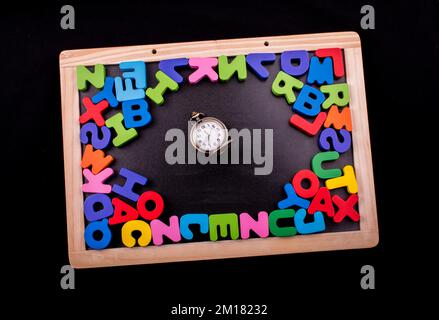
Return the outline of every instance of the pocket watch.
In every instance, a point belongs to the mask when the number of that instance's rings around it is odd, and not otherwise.
[[[193,111],[191,115],[190,121],[195,122],[192,126],[190,132],[190,140],[195,149],[201,152],[208,154],[212,154],[222,150],[226,146],[229,144],[228,130],[226,126],[223,122],[216,118],[212,117],[207,117],[202,113]]]

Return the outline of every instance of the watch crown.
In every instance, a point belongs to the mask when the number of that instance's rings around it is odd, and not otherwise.
[[[204,117],[204,114],[200,112],[196,112],[194,110],[191,114],[191,118],[189,119],[199,121],[200,117]]]

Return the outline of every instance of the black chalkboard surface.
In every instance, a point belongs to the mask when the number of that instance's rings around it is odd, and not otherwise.
[[[181,216],[188,213],[249,213],[255,220],[259,211],[271,212],[277,208],[277,203],[286,197],[282,186],[291,181],[295,173],[302,169],[310,169],[312,156],[320,152],[317,135],[310,137],[290,125],[291,109],[283,97],[276,97],[271,91],[271,86],[276,75],[280,70],[279,53],[287,49],[305,49],[312,55],[316,48],[338,47],[343,48],[347,75],[334,81],[354,85],[355,90],[350,92],[353,123],[353,147],[326,167],[341,168],[351,163],[355,166],[360,192],[360,204],[356,208],[362,217],[360,223],[345,219],[339,224],[327,219],[325,232],[317,235],[298,236],[288,239],[272,238],[274,242],[265,242],[266,248],[251,241],[271,241],[267,239],[221,241],[211,242],[208,234],[201,234],[194,229],[195,238],[189,243],[183,239],[177,245],[166,239],[163,246],[139,248],[124,248],[120,236],[120,226],[111,226],[113,235],[109,248],[101,251],[89,250],[83,245],[83,237],[77,230],[69,232],[69,249],[71,263],[81,267],[159,262],[280,253],[368,247],[375,245],[377,241],[376,213],[371,163],[360,46],[358,35],[351,33],[335,33],[317,37],[321,43],[312,40],[314,35],[235,40],[196,43],[192,46],[208,52],[208,56],[218,56],[224,54],[232,56],[246,52],[276,52],[276,62],[265,65],[270,75],[268,79],[261,80],[249,70],[246,80],[240,81],[235,77],[225,82],[213,83],[205,79],[196,84],[189,84],[187,78],[192,71],[189,67],[179,70],[185,80],[177,92],[165,94],[165,102],[161,107],[148,100],[152,121],[147,127],[137,128],[138,137],[121,148],[111,146],[105,151],[116,159],[111,166],[116,174],[107,180],[108,184],[124,184],[124,179],[117,174],[121,168],[127,168],[148,178],[147,186],[138,188],[138,192],[153,190],[161,194],[166,205],[160,219],[167,222],[172,215]],[[165,159],[165,151],[172,142],[165,140],[167,130],[175,128],[181,129],[187,136],[188,121],[192,111],[197,111],[222,120],[229,129],[273,129],[273,160],[271,173],[267,175],[254,175],[256,164],[168,164]],[[69,51],[61,54],[60,62],[63,90],[73,85],[69,75],[74,75],[74,68],[78,65],[104,64],[108,76],[121,76],[117,61],[128,61],[120,53],[120,49],[131,61],[130,47],[103,49],[99,59],[85,50]],[[145,46],[141,51],[136,46],[137,60],[146,60],[148,87],[154,87],[157,81],[154,75],[158,69],[158,61],[180,56],[199,56],[199,52],[185,52],[187,44],[174,44],[170,52],[159,46]],[[63,95],[64,144],[74,143],[69,130],[72,117],[83,113],[85,109],[79,102],[85,97],[93,97],[98,91],[90,85],[87,91],[81,91],[78,98],[71,98],[68,93]],[[73,224],[87,225],[82,212],[68,212],[69,230]],[[73,195],[71,202],[81,209],[81,204],[87,194]],[[330,192],[345,198],[349,197],[344,187]],[[66,163],[66,188],[71,188],[69,170],[70,163]],[[109,108],[104,114],[107,119],[121,110]],[[77,172],[81,170],[79,163],[72,161],[72,171]],[[278,40],[278,45],[267,48],[267,43],[275,44]],[[117,50],[116,58],[112,57],[111,50]],[[200,251],[200,255],[194,256],[193,250]],[[79,54],[80,59],[68,60]],[[72,155],[65,150],[67,160]],[[307,82],[303,75],[299,80]],[[130,200],[123,200],[134,206]]]
[[[187,213],[208,213],[247,212],[256,219],[259,211],[271,211],[277,209],[277,202],[285,198],[283,185],[291,180],[297,171],[310,168],[312,156],[321,151],[318,146],[318,135],[311,137],[292,127],[289,122],[292,113],[284,98],[274,96],[271,91],[271,85],[280,68],[279,54],[277,54],[276,61],[266,66],[270,74],[268,80],[262,80],[249,71],[247,79],[240,82],[236,76],[226,82],[211,83],[207,78],[196,84],[189,84],[187,79],[192,70],[188,67],[180,71],[185,80],[177,92],[166,95],[164,105],[158,106],[149,100],[149,107],[153,120],[148,126],[137,129],[139,136],[121,148],[111,147],[106,151],[116,159],[112,166],[116,173],[124,166],[148,178],[148,183],[145,187],[139,188],[139,192],[152,189],[160,193],[165,201],[165,209],[161,216],[165,222],[172,215],[180,216]],[[177,128],[184,131],[188,138],[187,123],[192,111],[199,111],[223,120],[229,128],[244,129],[273,129],[273,171],[268,175],[254,175],[255,164],[177,164],[169,165],[165,159],[165,150],[172,142],[165,141],[166,132],[170,129]],[[359,223],[346,219],[341,223],[336,223],[328,219],[326,223],[326,232],[359,230]],[[353,153],[351,148],[330,165],[334,168],[340,168],[353,163]],[[154,76],[158,69],[158,62],[147,64],[148,86],[155,87],[157,81]],[[117,65],[106,65],[106,71],[109,76],[121,76],[122,73]],[[80,101],[85,96],[91,97],[99,91],[90,85],[88,90],[80,92]],[[124,178],[114,174],[106,183],[111,184],[117,183],[123,185]],[[123,246],[120,240],[120,232],[113,232],[112,246]],[[332,191],[345,199],[348,195],[344,188]],[[209,235],[199,234],[195,241],[209,241]],[[104,116],[108,117],[120,111],[120,107],[108,111]],[[335,83],[346,83],[346,76],[335,80]],[[306,84],[306,75],[298,78]],[[81,103],[81,114],[86,110]],[[118,230],[121,226],[113,226],[113,230]],[[135,207],[135,203],[123,199]],[[173,243],[168,238],[164,243]],[[242,142],[239,152],[242,156]]]

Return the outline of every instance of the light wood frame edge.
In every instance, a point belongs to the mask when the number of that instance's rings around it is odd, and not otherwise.
[[[76,268],[84,268],[212,259],[319,251],[324,251],[373,247],[379,242],[376,206],[365,91],[360,38],[356,32],[330,33],[224,40],[93,49],[63,51],[60,55],[60,64],[64,157],[69,261]],[[86,250],[83,236],[84,226],[82,183],[81,158],[81,146],[79,138],[79,97],[76,87],[76,76],[75,71],[77,65],[114,64],[129,60],[143,60],[148,62],[181,57],[210,56],[247,54],[251,52],[279,52],[298,49],[311,50],[330,47],[344,48],[346,73],[350,91],[350,104],[353,127],[354,164],[359,190],[360,230],[356,231],[318,234],[285,238],[273,238],[186,243],[140,248],[117,248],[101,250]],[[156,53],[151,53],[154,48]]]

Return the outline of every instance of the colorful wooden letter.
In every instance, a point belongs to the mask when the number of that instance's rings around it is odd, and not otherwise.
[[[120,77],[115,77],[115,87],[116,97],[119,102],[130,100],[141,99],[145,97],[145,93],[144,89],[139,88],[135,89],[133,85],[133,80],[129,78],[130,79],[123,79]]]
[[[111,185],[105,184],[104,185],[104,181],[110,177],[113,173],[113,169],[107,168],[95,175],[88,169],[83,169],[83,175],[88,182],[82,185],[82,191],[86,193],[103,193],[107,194],[110,193],[112,188]]]
[[[88,144],[85,148],[82,158],[81,162],[81,166],[83,169],[87,168],[91,166],[93,174],[97,174],[105,168],[115,159],[110,155],[105,156],[105,153],[101,150],[97,150],[93,151],[92,145]]]
[[[339,153],[335,151],[328,151],[326,152],[321,152],[316,154],[312,159],[311,166],[313,171],[319,178],[324,179],[328,179],[338,177],[342,175],[342,171],[341,170],[337,168],[333,169],[325,169],[322,167],[322,163],[324,162],[337,160],[339,157]]]
[[[228,236],[228,226],[230,229],[230,237],[234,240],[238,239],[239,235],[238,216],[234,213],[224,213],[220,214],[213,214],[209,216],[209,225],[210,241],[218,241],[218,226],[220,230],[220,235],[224,238]]]
[[[95,221],[88,224],[85,229],[84,234],[84,238],[87,245],[92,249],[98,250],[106,248],[109,244],[111,240],[112,236],[111,231],[108,226],[108,219],[104,219],[100,221]],[[102,234],[102,237],[98,240],[95,239],[94,235],[97,230]]]
[[[112,203],[114,207],[114,212],[113,216],[109,219],[109,225],[112,225],[124,223],[128,221],[135,220],[138,218],[138,214],[137,210],[125,202],[120,199],[116,197],[112,199]]]
[[[81,124],[83,124],[90,120],[94,120],[96,124],[100,127],[102,127],[105,123],[105,121],[102,115],[102,113],[107,107],[108,109],[108,101],[104,100],[95,105],[91,100],[89,97],[84,97],[82,101],[83,104],[87,111],[82,114],[81,115],[79,120]]]
[[[284,96],[288,104],[292,104],[296,99],[293,89],[302,89],[303,83],[299,80],[293,77],[282,71],[280,71],[273,82],[272,87],[272,91],[275,96]]]
[[[146,65],[144,61],[130,61],[126,62],[122,62],[119,64],[120,70],[124,71],[122,75],[125,79],[131,79],[135,80],[135,87],[141,89],[146,89],[147,84],[146,73]]]
[[[135,128],[126,129],[122,122],[124,118],[123,114],[119,112],[108,119],[107,119],[105,123],[108,128],[113,128],[116,133],[116,137],[112,139],[112,144],[117,147],[121,147],[130,141],[138,136],[138,134]]]
[[[211,82],[218,82],[218,75],[214,69],[218,64],[218,58],[189,58],[189,66],[194,69],[198,69],[190,75],[188,79],[190,84],[196,84],[205,77],[209,78]]]
[[[291,209],[287,209],[283,210],[275,210],[270,213],[269,218],[269,227],[270,231],[274,236],[281,237],[293,236],[297,234],[297,232],[296,228],[292,226],[286,227],[279,227],[278,222],[279,219],[292,218],[293,218],[295,214],[295,210]]]
[[[294,217],[295,226],[296,226],[298,233],[303,234],[310,234],[324,231],[325,229],[325,223],[324,218],[322,213],[318,211],[313,214],[314,218],[314,221],[312,222],[305,223],[305,218],[307,214],[306,210],[304,209],[299,209],[296,213]]]
[[[328,217],[333,217],[334,215],[334,209],[330,193],[328,189],[324,187],[321,187],[311,202],[308,209],[308,213],[313,214],[318,211],[326,213]]]
[[[137,210],[141,217],[147,220],[152,220],[158,218],[162,213],[164,209],[164,203],[163,199],[160,194],[154,191],[147,191],[143,193],[138,199],[137,206]],[[151,202],[154,204],[154,208],[150,210],[150,209],[146,208],[146,202]]]
[[[286,51],[282,53],[280,58],[281,70],[292,76],[300,76],[306,73],[308,69],[309,65],[309,56],[307,51],[301,50],[296,50],[294,51]]]
[[[339,108],[335,105],[333,105],[329,110],[324,126],[327,128],[331,126],[332,125],[335,129],[339,130],[343,128],[344,128],[349,131],[352,131],[352,127],[350,109],[349,107],[343,107],[341,112],[339,112]]]
[[[84,213],[87,220],[91,222],[103,219],[112,215],[113,213],[113,208],[111,200],[108,195],[102,194],[93,194],[85,198],[84,205]]]
[[[347,106],[349,102],[349,91],[347,83],[341,83],[339,84],[325,85],[320,87],[321,92],[329,95],[323,103],[322,106],[323,109],[327,109],[333,105],[338,105],[336,106],[342,107]]]
[[[254,231],[259,237],[263,238],[268,237],[269,233],[269,228],[268,213],[261,210],[258,214],[258,220],[254,220],[248,213],[241,213],[239,219],[240,217],[240,233],[242,239],[248,239],[250,236],[250,230]]]
[[[355,206],[358,202],[358,195],[356,194],[351,194],[347,200],[343,200],[342,198],[337,195],[334,195],[332,199],[334,204],[338,207],[338,211],[335,214],[333,218],[334,222],[339,223],[347,216],[352,220],[352,221],[357,222],[360,220],[360,216],[358,212],[355,208]]]
[[[193,232],[190,230],[189,225],[193,225],[195,224],[200,226],[200,233],[205,234],[207,234],[209,230],[209,218],[208,214],[196,213],[190,213],[182,216],[181,215],[180,222],[180,232],[183,238],[187,240],[192,240],[193,238]]]
[[[159,69],[165,73],[167,75],[173,80],[179,84],[183,83],[183,77],[174,69],[181,67],[187,66],[189,60],[186,58],[178,58],[180,59],[175,59],[163,60],[159,62]]]
[[[236,73],[239,81],[244,81],[247,77],[246,59],[244,55],[238,55],[229,63],[227,56],[223,55],[218,57],[218,67],[219,79],[222,81],[226,81],[230,80],[232,76]]]
[[[334,84],[333,67],[332,59],[328,57],[324,58],[322,62],[320,62],[319,58],[314,56],[311,60],[310,66],[307,79],[307,83],[310,84],[317,83],[319,86],[326,82],[326,84]]]
[[[306,169],[302,169],[296,173],[292,180],[292,185],[298,196],[305,198],[310,198],[314,196],[318,192],[320,185],[319,181],[316,175],[310,170]],[[304,180],[309,180],[309,187],[305,189],[302,184]]]
[[[246,61],[251,70],[257,75],[260,79],[265,80],[269,77],[269,73],[265,67],[262,65],[265,63],[270,63],[275,61],[276,57],[277,56],[273,53],[255,53],[251,54],[246,55]]]
[[[304,133],[310,136],[315,136],[322,126],[326,118],[326,113],[324,112],[320,112],[314,120],[313,122],[310,122],[301,116],[297,114],[293,114],[290,118],[290,124],[292,125]]]
[[[76,67],[77,80],[77,84],[78,90],[83,91],[87,89],[87,83],[91,84],[96,88],[100,89],[104,86],[105,76],[105,68],[103,64],[98,64],[94,66],[94,72],[92,72],[84,66],[81,65]]]
[[[122,102],[122,109],[125,125],[128,128],[135,128],[145,126],[150,123],[152,117],[148,109],[148,105],[145,99],[138,99],[136,100],[131,100]]]
[[[348,165],[343,168],[343,176],[338,177],[326,180],[325,182],[326,186],[329,190],[345,187],[347,188],[348,193],[353,194],[358,193],[358,187],[355,174],[354,169],[351,165]]]
[[[284,185],[284,190],[287,196],[287,198],[283,200],[278,202],[278,208],[281,209],[285,209],[294,206],[296,206],[304,208],[308,208],[308,207],[310,203],[309,201],[298,196],[295,191],[291,183],[288,183]]]
[[[147,88],[146,92],[146,96],[158,105],[163,105],[165,100],[164,99],[164,95],[167,90],[169,90],[173,92],[178,91],[179,87],[178,83],[171,78],[162,71],[158,70],[155,75],[158,82],[155,88]]]
[[[344,67],[342,50],[339,48],[325,48],[323,49],[319,49],[315,51],[315,55],[320,58],[331,57],[333,62],[333,66],[334,72],[335,77],[340,78],[344,76]]]
[[[161,221],[157,219],[151,221],[150,224],[152,232],[152,236],[154,245],[163,245],[163,236],[165,236],[174,242],[178,242],[181,241],[181,236],[179,226],[179,220],[177,216],[171,216],[169,220],[169,225],[167,225]]]
[[[131,235],[135,231],[140,231],[141,235],[138,239],[137,242],[139,246],[144,247],[150,243],[152,234],[151,229],[147,222],[140,220],[133,220],[126,222],[123,226],[121,230],[121,234],[122,242],[126,247],[134,247],[136,244],[136,239]]]
[[[114,78],[112,77],[106,77],[105,82],[103,89],[92,97],[92,102],[96,104],[104,100],[108,102],[110,106],[114,108],[118,106],[119,102],[116,97],[113,91],[114,87]]]
[[[302,115],[309,116],[314,116],[318,115],[321,110],[321,105],[325,98],[324,94],[319,91],[319,90],[308,85],[304,85],[301,91],[298,96],[296,101],[293,106],[292,109]]]
[[[328,151],[332,149],[332,148],[339,153],[343,153],[349,150],[351,146],[351,137],[350,133],[346,130],[342,129],[337,131],[332,128],[327,128],[321,131],[319,138],[319,145],[320,149],[324,151]],[[339,136],[340,133],[341,139]]]
[[[125,178],[125,184],[122,186],[115,184],[113,186],[113,192],[114,192],[122,196],[135,202],[137,202],[139,195],[133,191],[135,185],[145,186],[147,182],[147,178],[137,173],[126,168],[120,168],[119,175]]]
[[[111,138],[111,131],[105,126],[99,127],[94,123],[86,123],[81,127],[80,134],[80,139],[82,144],[88,144],[90,140],[88,134],[91,133],[91,142],[92,146],[96,149],[103,149],[107,147],[110,142]],[[102,138],[99,137],[100,134]]]

